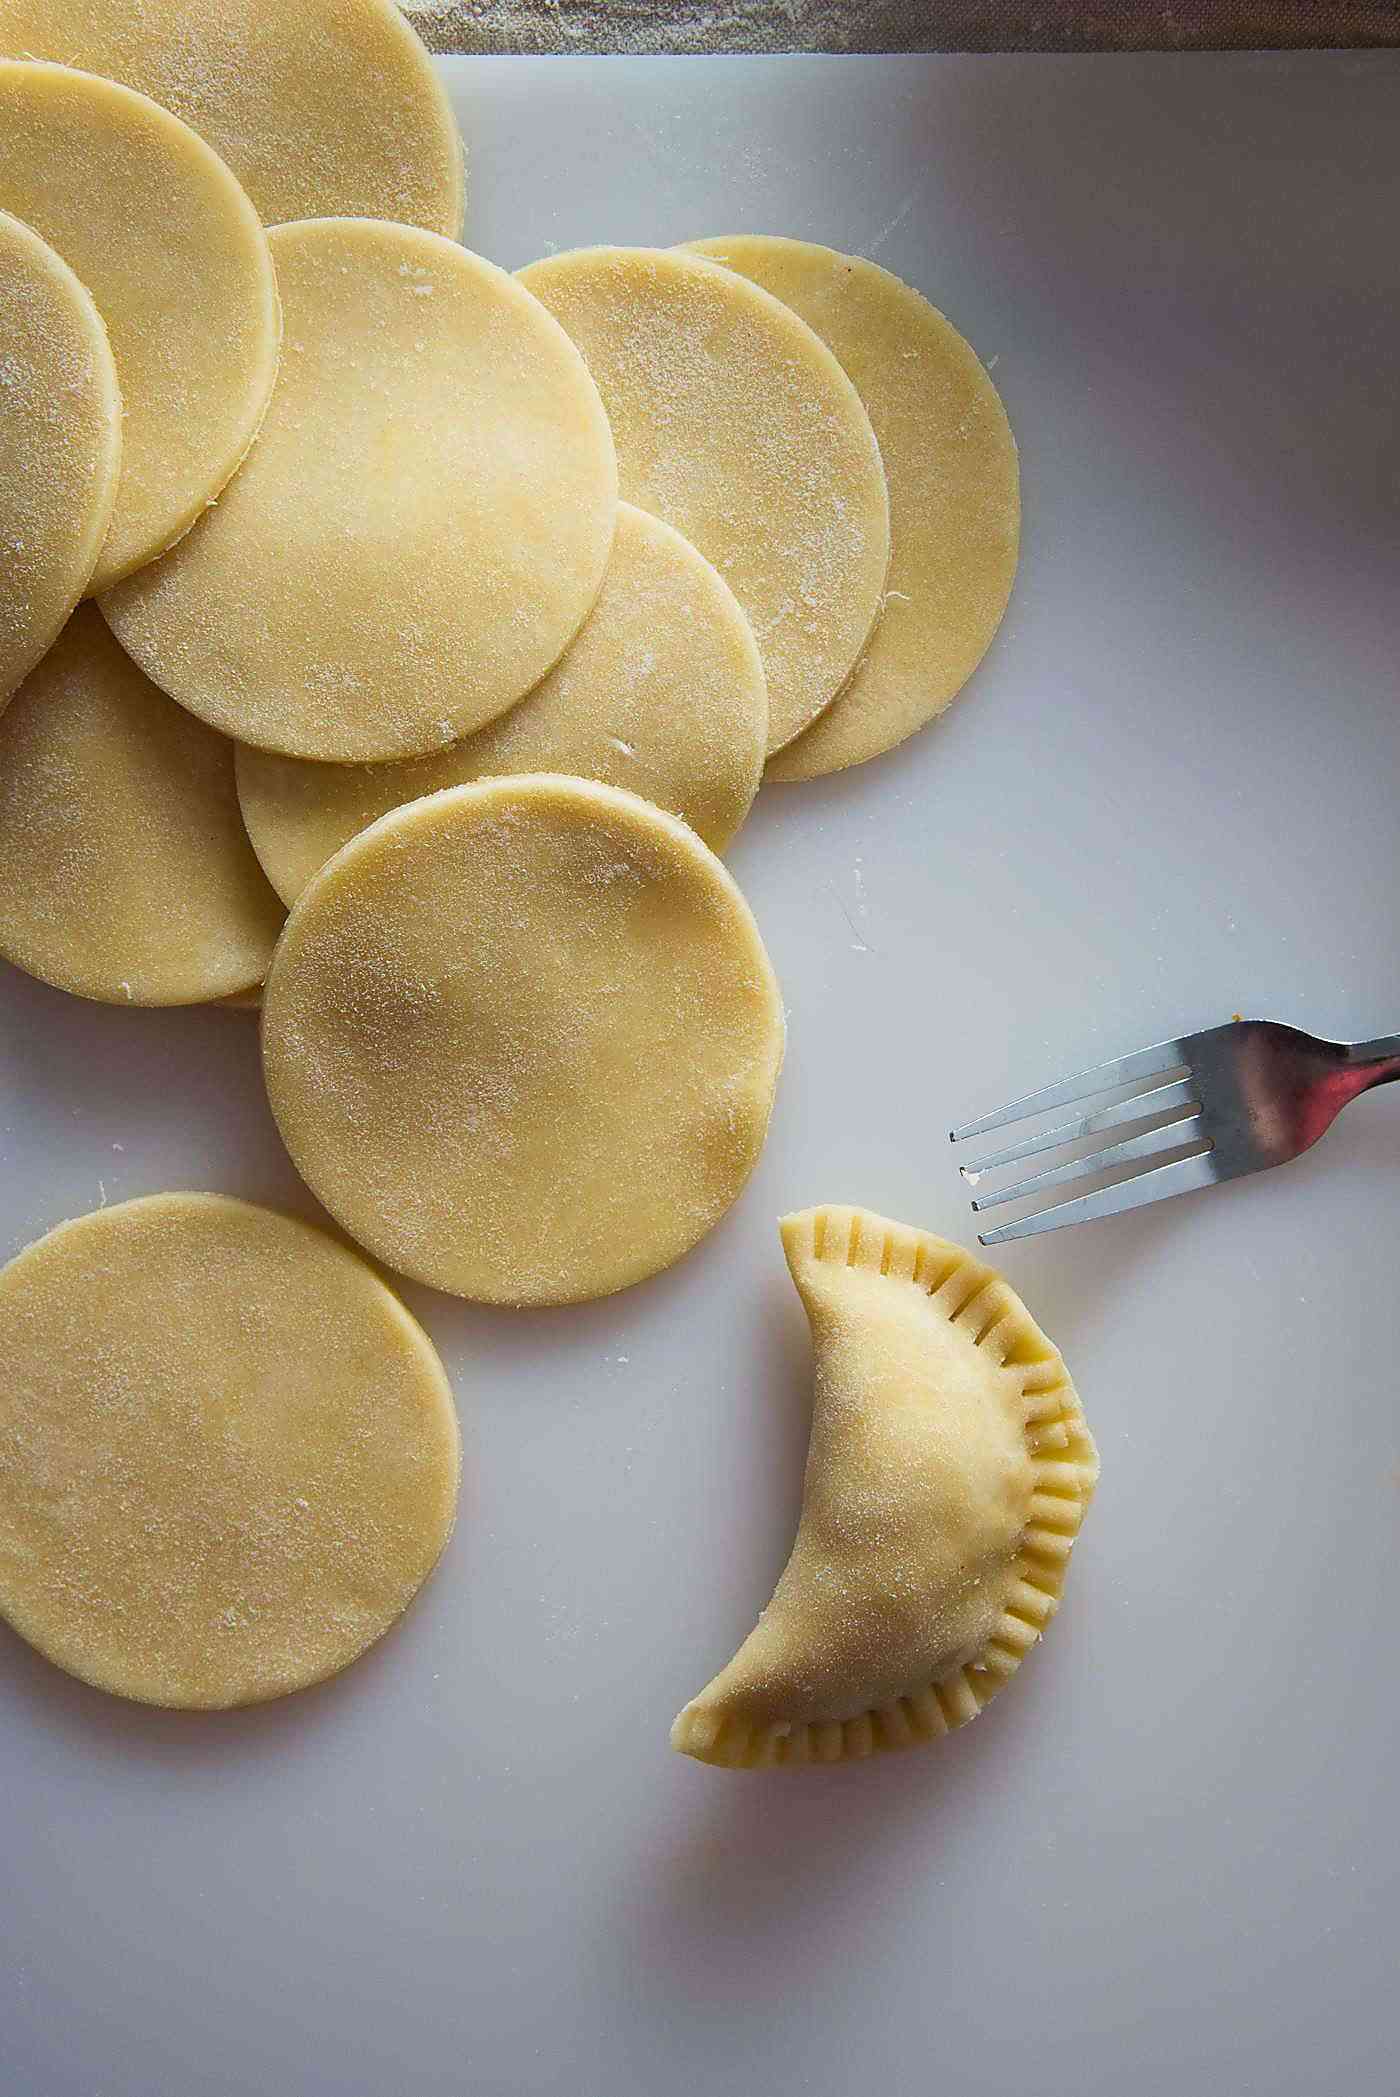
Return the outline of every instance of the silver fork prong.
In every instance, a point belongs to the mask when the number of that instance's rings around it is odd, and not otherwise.
[[[978,1236],[980,1244],[989,1247],[1088,1220],[1104,1218],[1178,1194],[1200,1190],[1216,1183],[1219,1171],[1212,1151],[1188,1158],[1174,1160],[1087,1195],[1062,1201],[1023,1219],[1004,1224]]]
[[[1195,1108],[1136,1136],[1113,1143],[1095,1152],[1037,1172],[970,1204],[978,1214],[1015,1199],[1085,1178],[1116,1165],[1151,1156],[1196,1140],[1204,1128],[1200,1112]]]
[[[1054,1108],[1072,1103],[1132,1082],[1185,1069],[1188,1063],[1181,1039],[1170,1040],[1111,1061],[1020,1098],[1000,1110],[950,1131],[950,1141],[960,1142]]]
[[[1188,1078],[1157,1086],[1096,1112],[1059,1124],[1043,1133],[979,1159],[976,1164],[960,1165],[959,1172],[970,1185],[975,1185],[985,1173],[1084,1138],[1138,1121],[1151,1114],[1180,1106],[1196,1104],[1193,1079]]]

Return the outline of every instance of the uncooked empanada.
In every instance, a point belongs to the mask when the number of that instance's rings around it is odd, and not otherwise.
[[[700,1760],[731,1766],[853,1759],[937,1737],[974,1717],[1017,1666],[1057,1607],[1068,1556],[1098,1474],[1098,1456],[1063,1361],[1003,1279],[959,1246],[855,1208],[821,1207],[787,1217],[781,1226],[787,1260],[810,1320],[815,1352],[814,1411],[798,1537],[771,1602],[734,1659],[678,1717],[672,1745]]]

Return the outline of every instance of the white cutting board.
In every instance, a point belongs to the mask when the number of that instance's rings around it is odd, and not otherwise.
[[[0,1634],[0,2089],[9,2097],[428,2097],[428,2093],[673,2097],[932,2089],[962,2097],[1179,2097],[1182,2091],[1390,2097],[1396,2085],[1400,1502],[1400,1091],[1361,1100],[1305,1162],[1248,1184],[1007,1251],[1006,1270],[1068,1354],[1103,1452],[1103,1483],[1052,1635],[983,1719],[939,1748],[848,1770],[731,1775],[671,1756],[668,1722],[747,1629],[787,1550],[803,1461],[807,1344],[772,1226],[783,1207],[832,1198],[967,1236],[946,1127],[1091,1059],[1244,1010],[1354,1036],[1400,1027],[1400,698],[1397,693],[1400,58],[459,60],[445,67],[474,152],[468,240],[507,266],[573,244],[783,230],[877,256],[943,305],[994,370],[1022,446],[1026,550],[1008,621],[973,688],[933,733],[841,781],[767,793],[732,855],[786,988],[792,1044],[767,1155],[737,1212],[671,1276],[584,1311],[505,1316],[410,1292],[449,1363],[467,1431],[468,1481],[457,1538],[403,1628],[333,1686],[241,1716],[161,1716],[82,1689]],[[260,1094],[255,1025],[240,1016],[106,1011],[4,978],[1,1252],[101,1200],[190,1185],[303,1204]]]

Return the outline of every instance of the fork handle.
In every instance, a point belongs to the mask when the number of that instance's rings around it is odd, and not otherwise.
[[[1333,1066],[1308,1078],[1298,1092],[1296,1130],[1300,1150],[1308,1147],[1320,1137],[1347,1104],[1366,1091],[1400,1078],[1400,1036],[1395,1035],[1364,1042],[1333,1044],[1338,1058]]]
[[[1400,1079],[1400,1033],[1346,1046],[1346,1064],[1358,1076],[1365,1075],[1365,1084],[1358,1090]]]

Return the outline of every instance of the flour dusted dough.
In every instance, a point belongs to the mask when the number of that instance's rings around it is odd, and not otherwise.
[[[106,330],[89,293],[57,253],[21,222],[0,211],[0,561],[0,709],[51,644],[88,586],[107,532],[117,488],[121,449],[121,398]]]
[[[98,592],[155,557],[182,535],[232,476],[257,431],[276,376],[280,318],[267,238],[246,195],[216,154],[179,119],[129,89],[59,66],[0,61],[0,206],[31,225],[62,256],[91,294],[109,333],[125,411],[120,479],[110,529],[90,586]]]
[[[417,755],[459,739],[512,705],[554,665],[588,613],[601,585],[616,520],[616,464],[606,415],[582,359],[550,314],[505,272],[440,237],[412,228],[343,217],[284,226],[270,234],[287,318],[281,375],[257,447],[217,508],[163,561],[105,598],[103,608],[125,646],[162,688],[218,729],[257,746],[324,761],[373,761]]]
[[[453,1527],[460,1444],[450,1390],[428,1337],[366,1262],[313,1225],[214,1194],[165,1194],[124,1203],[60,1226],[0,1271],[0,1615],[52,1661],[97,1687],[150,1704],[217,1709],[263,1701],[312,1684],[346,1667],[391,1626],[431,1571]]]
[[[859,655],[879,609],[889,553],[889,518],[884,476],[868,416],[835,358],[794,314],[740,276],[692,254],[644,249],[594,248],[547,258],[520,272],[521,280],[555,312],[587,358],[613,423],[624,497],[675,525],[720,569],[750,619],[769,681],[770,751],[788,743],[828,705]]]
[[[894,746],[945,709],[987,650],[1005,610],[1017,564],[1020,516],[1016,446],[996,390],[970,346],[924,297],[879,265],[806,242],[757,235],[692,242],[692,249],[726,264],[791,306],[833,350],[863,399],[879,441],[889,488],[892,545],[885,609],[856,672],[836,702],[809,732],[773,760],[767,777],[785,782],[811,779],[867,760]]]
[[[164,1005],[206,1001],[255,987],[264,976],[284,915],[243,834],[237,801],[232,747],[169,700],[126,658],[93,605],[83,605],[0,718],[0,954],[37,977],[73,993],[107,1002]]]
[[[478,1300],[525,1305],[578,1301],[623,1288],[672,1263],[718,1221],[745,1183],[765,1136],[784,1041],[780,995],[754,920],[730,875],[686,826],[629,793],[597,782],[540,776],[483,781],[414,802],[380,819],[319,871],[293,908],[266,985],[262,1041],[270,1103],[293,1160],[315,1193],[353,1236],[388,1264],[419,1280]]]
[[[55,60],[121,81],[168,107],[208,140],[240,180],[265,222],[347,214],[401,220],[456,236],[462,216],[462,155],[450,104],[427,52],[392,0],[0,0],[0,54]]]
[[[815,1358],[814,1409],[798,1536],[774,1596],[736,1657],[677,1718],[671,1742],[697,1759],[732,1766],[853,1759],[930,1740],[973,1718],[1016,1669],[1057,1607],[1070,1552],[1098,1474],[1097,1454],[1063,1361],[1003,1279],[957,1245],[858,1209],[828,1206],[787,1217],[781,1227],[788,1264],[810,1320]]]
[[[329,767],[240,746],[236,771],[244,820],[262,865],[288,905],[334,851],[383,813],[425,794],[487,776],[548,771],[594,778],[624,786],[679,815],[715,850],[723,849],[747,814],[761,778],[767,731],[767,703],[761,661],[743,613],[717,571],[670,527],[624,504],[602,591],[583,629],[559,664],[528,697],[487,728],[438,754],[394,765]]]

